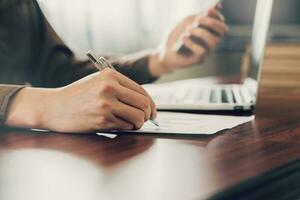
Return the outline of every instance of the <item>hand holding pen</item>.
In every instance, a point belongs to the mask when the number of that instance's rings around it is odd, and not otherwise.
[[[158,122],[155,120],[156,114],[156,110],[155,105],[153,101],[146,91],[141,87],[136,84],[137,85],[132,86],[131,90],[132,89],[139,93],[141,95],[135,95],[136,98],[138,98],[149,99],[150,101],[151,108],[150,108],[146,106],[146,102],[143,106],[141,103],[137,103],[137,99],[131,99],[131,101],[128,95],[128,99],[123,103],[129,104],[129,105],[142,110],[145,112],[145,121],[149,120],[150,119],[152,123],[156,126],[159,126]],[[114,67],[103,57],[98,57],[94,52],[90,51],[86,54],[92,62],[93,62],[95,67],[100,71],[104,70],[105,69],[111,69],[115,71],[116,71]],[[129,90],[125,88],[124,86],[124,90]],[[148,112],[150,111],[151,113]]]

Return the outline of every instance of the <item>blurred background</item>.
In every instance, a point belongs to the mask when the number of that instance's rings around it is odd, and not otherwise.
[[[149,48],[155,48],[171,29],[174,26],[185,17],[199,11],[202,0],[112,0],[53,0],[49,1],[43,0],[39,0],[39,3],[46,16],[54,28],[64,41],[74,52],[80,58],[85,59],[85,53],[91,48],[99,54],[107,55],[126,54]],[[230,28],[230,31],[218,49],[213,53],[209,57],[203,64],[187,69],[182,70],[170,75],[165,76],[159,81],[164,81],[225,74],[235,74],[240,73],[241,60],[247,44],[250,43],[256,2],[256,0],[225,0],[223,3],[223,13]],[[300,42],[300,0],[275,0],[269,41],[276,42]]]

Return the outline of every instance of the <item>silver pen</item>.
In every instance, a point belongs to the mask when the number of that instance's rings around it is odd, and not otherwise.
[[[103,57],[98,57],[93,51],[89,50],[86,55],[88,56],[88,57],[93,63],[98,70],[101,71],[106,68],[110,68],[114,70],[117,70]],[[159,127],[159,126],[158,122],[154,119],[150,119],[150,120],[154,125]]]

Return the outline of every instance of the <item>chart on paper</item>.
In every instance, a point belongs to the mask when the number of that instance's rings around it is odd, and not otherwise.
[[[254,119],[254,116],[234,116],[212,115],[190,114],[183,113],[165,112],[159,112],[158,115],[157,120],[159,124],[159,128],[150,122],[146,122],[143,127],[139,130],[135,131],[130,131],[128,132],[145,133],[172,134],[207,134],[205,135],[213,134],[225,129],[229,129],[250,121]]]

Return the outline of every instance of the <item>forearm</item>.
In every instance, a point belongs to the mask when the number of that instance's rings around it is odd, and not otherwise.
[[[155,77],[160,77],[165,74],[167,74],[171,72],[161,61],[160,55],[158,51],[153,51],[149,56],[149,66],[148,66],[150,74]]]
[[[153,59],[155,54],[153,50],[146,50],[133,54],[110,59],[111,63],[115,66],[118,71],[123,74],[140,84],[144,84],[153,82],[154,81],[158,79],[161,74],[157,73],[157,71],[153,70],[157,63],[155,59]]]
[[[128,55],[116,58],[110,58],[110,61],[119,72],[140,84],[144,84],[153,82],[163,74],[166,73],[165,70],[160,68],[158,60],[158,54],[152,52],[146,51],[148,52],[143,52],[132,55]],[[95,72],[97,72],[97,70],[90,61],[78,61],[73,58],[69,58],[68,62],[60,62],[60,60],[55,60],[51,61],[52,65],[48,70],[47,74],[41,82],[41,84],[34,86],[43,87],[59,87],[64,86]]]
[[[23,88],[23,86],[13,85],[1,85],[0,83],[0,125],[4,123],[6,117],[7,111],[11,101],[11,99],[13,99],[17,92]]]
[[[47,95],[50,92],[42,92],[46,90],[35,89],[31,88],[24,88],[24,86],[19,85],[0,85],[0,125],[4,125],[12,127],[37,128],[41,127],[41,113],[43,113],[42,109],[44,105],[47,100]]]
[[[4,123],[5,125],[10,127],[27,128],[46,129],[45,121],[48,120],[44,118],[47,114],[47,109],[51,103],[50,101],[56,92],[54,92],[58,89],[47,89],[37,88],[25,87],[16,93],[13,98],[10,99],[10,103],[8,104],[5,118]]]
[[[42,129],[66,133],[70,132],[75,133],[82,133],[99,131],[104,130],[130,130],[134,128],[139,129],[148,119],[156,117],[156,110],[154,102],[145,90],[139,85],[116,71],[110,69],[106,69],[99,73],[94,73],[67,86],[53,89],[35,88],[27,87],[17,92],[13,98],[10,98],[10,102],[8,106],[4,122],[6,126],[12,127]]]

